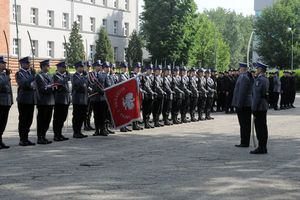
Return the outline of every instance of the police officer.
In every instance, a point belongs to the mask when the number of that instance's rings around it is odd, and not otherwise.
[[[274,73],[273,82],[274,85],[273,90],[273,106],[274,110],[278,110],[278,102],[281,89],[281,84],[279,76],[279,71],[277,71]]]
[[[119,83],[126,81],[130,78],[130,74],[128,72],[128,63],[126,62],[124,62],[120,64],[121,69],[121,73],[119,75]],[[120,131],[121,132],[129,132],[133,131],[126,126],[125,126],[121,128]]]
[[[141,71],[142,65],[139,61],[134,67],[134,69],[132,73],[130,75],[131,78],[136,78],[139,86],[139,91],[141,95],[142,93],[142,95],[146,92],[142,89],[141,84],[141,79],[142,75]],[[136,121],[132,123],[133,129],[134,130],[142,130],[144,129],[140,126],[138,121]],[[141,98],[140,100],[142,100]]]
[[[199,92],[197,88],[197,83],[196,70],[195,68],[191,68],[190,70],[189,81],[189,90],[192,92],[190,98],[190,109],[191,121],[194,122],[198,121],[195,116],[197,104],[198,102]]]
[[[215,84],[212,78],[211,79],[211,74],[210,69],[209,69],[205,71],[205,76],[206,82],[205,89],[208,91],[207,96],[205,110],[205,119],[208,120],[212,120],[215,119],[211,117],[211,110],[214,98],[214,95],[216,91],[214,88],[215,88]]]
[[[267,65],[258,62],[256,65],[257,67],[257,72],[256,72],[258,76],[255,80],[252,93],[253,97],[252,102],[252,111],[255,118],[254,121],[257,137],[259,144],[258,143],[258,148],[250,152],[252,154],[266,154],[267,152],[267,145],[268,135],[267,120],[268,100],[269,82],[266,76]]]
[[[99,84],[98,80],[99,76],[99,72],[101,71],[102,65],[101,61],[96,61],[96,62],[92,64],[93,70],[93,71],[88,73],[88,82],[89,102],[90,106],[92,109],[92,111],[94,114],[95,133],[92,135],[96,136],[100,135],[99,118],[100,113],[101,111],[99,108],[100,97],[98,96],[100,95],[99,92],[103,90],[103,86]]]
[[[82,133],[82,126],[86,118],[87,109],[88,101],[88,80],[84,73],[84,61],[80,61],[75,64],[76,73],[72,75],[72,93],[73,113],[73,117],[72,121],[73,129],[73,138],[85,138],[88,136],[83,134]]]
[[[22,146],[31,146],[36,144],[30,141],[29,142],[28,136],[33,119],[34,109],[36,101],[36,97],[35,88],[36,90],[35,81],[35,70],[30,67],[30,59],[29,57],[25,57],[19,60],[20,65],[20,69],[19,70],[16,74],[16,81],[18,85],[18,93],[17,97],[19,116],[19,123],[18,127],[20,139],[19,145]]]
[[[57,70],[53,78],[56,89],[54,93],[55,102],[53,118],[53,123],[54,141],[58,141],[56,142],[68,140],[62,133],[62,131],[63,127],[68,115],[68,112],[71,101],[71,93],[69,83],[71,81],[71,77],[69,73],[66,69],[67,66],[65,61],[64,61],[57,63]]]
[[[178,119],[178,115],[180,111],[180,109],[182,105],[183,98],[185,95],[184,90],[183,92],[180,88],[181,82],[180,84],[181,78],[179,75],[179,68],[180,67],[176,66],[174,68],[173,66],[172,76],[172,80],[171,87],[172,85],[171,89],[175,92],[174,99],[172,103],[172,118],[173,124],[179,124],[182,122]]]
[[[98,110],[99,114],[99,123],[100,132],[98,135],[100,136],[108,136],[108,135],[113,133],[114,132],[109,132],[106,122],[107,122],[109,116],[108,105],[105,98],[104,93],[104,89],[110,87],[112,84],[110,78],[109,79],[110,63],[108,62],[104,62],[102,65],[103,71],[98,73],[98,79],[99,85],[103,88],[99,90],[99,98],[100,96],[99,108],[97,105],[96,109]],[[95,136],[97,136],[97,135],[96,133]]]
[[[197,88],[199,92],[199,96],[197,105],[198,109],[198,120],[203,121],[205,120],[204,113],[206,102],[208,92],[205,88],[206,84],[206,80],[204,76],[204,69],[200,68],[197,72]]]
[[[152,78],[151,78],[153,70],[153,67],[154,66],[150,65],[146,67],[145,68],[146,71],[144,76],[142,76],[141,83],[142,89],[146,92],[144,96],[144,98],[142,102],[143,116],[143,120],[145,129],[147,129],[154,128],[154,127],[150,122],[150,117],[152,110],[154,97],[156,94],[152,89]]]
[[[252,93],[253,79],[251,75],[248,71],[247,64],[245,63],[241,63],[239,64],[240,68],[240,74],[238,79],[236,83],[233,95],[232,106],[236,108],[237,112],[238,119],[240,127],[240,136],[241,140],[239,145],[234,145],[237,147],[249,147],[251,131],[251,113]]]
[[[281,86],[281,94],[280,109],[286,109],[289,107],[287,106],[288,98],[289,82],[288,71],[283,71],[284,75],[280,78]]]
[[[163,117],[164,125],[169,126],[173,124],[169,119],[169,116],[172,109],[172,102],[174,95],[174,93],[171,88],[172,77],[170,76],[171,70],[171,65],[170,67],[169,65],[164,68],[162,73],[163,83],[163,89],[166,94],[164,100],[163,108],[162,113]]]
[[[88,98],[88,104],[87,109],[86,118],[84,122],[84,130],[87,131],[91,131],[96,129],[91,126],[91,118],[93,110],[92,106],[93,106],[90,100],[90,98]],[[84,73],[88,78],[90,74],[90,68],[91,68],[93,63],[90,61],[86,61],[85,64],[85,68]]]
[[[165,125],[159,123],[160,116],[162,112],[163,107],[164,97],[166,94],[163,89],[163,80],[161,76],[162,68],[162,67],[163,66],[159,65],[154,68],[154,74],[152,77],[153,82],[152,83],[152,88],[155,93],[157,93],[157,94],[156,98],[154,98],[152,114],[153,116],[154,126],[156,127],[160,127]]]
[[[188,123],[187,117],[186,114],[187,114],[190,103],[190,96],[192,93],[188,88],[189,79],[186,74],[187,74],[187,70],[184,66],[180,68],[180,75],[179,80],[180,84],[179,87],[184,93],[183,98],[183,102],[180,108],[181,120],[182,123]]]
[[[50,66],[50,62],[49,60],[45,60],[41,62],[40,61],[40,66],[41,70],[36,76],[37,108],[37,136],[38,138],[37,143],[40,144],[49,144],[53,142],[51,141],[50,141],[46,138],[46,134],[49,128],[49,125],[52,119],[53,107],[55,103],[54,96],[54,89],[55,87],[52,76],[48,74]]]
[[[0,149],[8,149],[9,147],[3,142],[2,137],[3,134],[5,130],[7,123],[9,111],[13,103],[13,97],[12,92],[10,75],[10,71],[6,66],[6,61],[5,61],[3,56],[0,56]]]

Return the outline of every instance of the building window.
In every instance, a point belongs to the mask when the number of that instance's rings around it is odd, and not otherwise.
[[[53,27],[54,25],[54,11],[52,11],[48,10],[47,16],[48,14],[47,18],[48,16],[47,22],[48,26],[49,26]]]
[[[69,14],[67,13],[63,13],[62,27],[66,29],[69,29]]]
[[[81,32],[82,30],[82,16],[81,15],[77,15],[77,22],[79,26],[80,30]]]
[[[118,53],[118,47],[114,47],[114,60],[117,61]]]
[[[91,31],[94,32],[95,32],[95,18],[91,17],[90,19],[90,23]]]
[[[15,56],[21,53],[20,50],[20,46],[21,42],[20,38],[19,40],[17,39],[13,39],[13,55],[15,55]]]
[[[17,6],[13,5],[13,13],[12,11],[13,15],[13,19],[15,23],[16,22],[16,18],[17,18],[17,22],[20,23],[21,23],[21,6],[19,5],[15,5]]]
[[[118,33],[118,21],[114,21],[113,34],[117,35]]]
[[[95,46],[94,45],[90,45],[90,55],[89,56],[91,60],[93,60],[95,52]]]
[[[102,21],[102,25],[106,30],[107,26],[107,21],[108,20],[104,19]]]
[[[38,9],[36,8],[31,8],[31,12],[30,19],[31,24],[39,25],[38,24]]]
[[[124,34],[124,35],[128,37],[129,35],[129,23],[125,23]]]
[[[107,2],[108,1],[104,0],[102,2],[104,6],[107,6]]]
[[[91,0],[89,1],[93,4],[95,4],[95,0]]]
[[[66,58],[67,56],[66,44],[64,43],[62,43],[63,54],[63,58]]]
[[[118,8],[118,0],[114,0],[114,8]]]
[[[32,40],[33,55],[34,57],[38,57],[38,41],[36,40]]]
[[[125,10],[129,10],[129,0],[125,0]]]
[[[52,41],[48,41],[47,44],[47,55],[48,57],[52,57],[53,59],[54,55],[54,42]]]

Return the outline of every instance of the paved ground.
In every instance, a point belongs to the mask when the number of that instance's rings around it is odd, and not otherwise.
[[[18,139],[16,130],[17,126],[17,111],[15,105],[12,110],[7,131],[4,138],[12,148],[6,151],[0,150],[0,199],[20,199],[24,200],[41,199],[52,200],[65,199],[75,199],[82,200],[91,199],[104,200],[121,199],[139,199],[143,200],[156,199],[189,199],[212,200],[216,199],[229,200],[244,200],[248,199],[279,200],[300,199],[300,134],[299,130],[300,112],[300,99],[297,97],[297,109],[277,112],[271,111],[269,115],[269,126],[270,138],[268,155],[249,155],[250,149],[238,149],[233,146],[239,142],[237,121],[235,115],[217,114],[214,121],[195,123],[128,134],[118,134],[105,138],[90,137],[83,140],[72,140],[62,143],[56,143],[47,146],[25,147],[27,148],[17,146]],[[35,141],[35,124],[31,134],[33,140]],[[71,130],[66,128],[67,135],[71,137]],[[52,139],[52,131],[49,135]]]

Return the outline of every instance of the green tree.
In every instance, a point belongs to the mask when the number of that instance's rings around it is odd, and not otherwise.
[[[257,41],[256,50],[264,62],[270,66],[280,66],[283,68],[289,68],[291,65],[291,57],[292,47],[291,32],[288,32],[288,27],[292,28],[294,37],[294,65],[299,67],[300,63],[300,49],[299,40],[300,32],[298,27],[300,27],[300,0],[282,0],[277,2],[271,7],[269,7],[262,11],[261,15],[257,17],[255,25]]]
[[[101,28],[98,34],[98,39],[96,42],[96,47],[95,60],[99,60],[103,61],[114,62],[114,55],[111,43],[108,37],[108,36],[107,32],[105,28]]]
[[[188,36],[190,34],[189,30],[192,25],[192,21],[196,11],[196,5],[194,0],[145,0],[144,11],[141,18],[142,20],[142,32],[144,37],[146,41],[146,46],[152,56],[153,61],[157,60],[159,64],[165,62],[171,63],[175,61],[175,59],[177,63],[187,63],[188,53],[191,40]]]
[[[233,67],[237,66],[240,61],[245,61],[247,56],[247,51],[248,41],[251,33],[253,29],[253,22],[252,24],[253,16],[246,16],[236,14],[234,11],[227,10],[223,8],[216,8],[218,9],[213,9],[209,11],[205,11],[205,13],[209,18],[216,26],[219,32],[221,33],[224,40],[229,46],[230,50],[230,65]]]
[[[142,61],[143,53],[142,49],[143,45],[142,39],[141,38],[137,32],[138,31],[134,30],[131,35],[130,38],[127,51],[126,54],[126,58],[128,63],[132,66],[132,65]]]
[[[208,19],[206,15],[202,14],[199,14],[194,23],[194,27],[193,34],[194,32],[193,40],[193,44],[190,49],[189,54],[189,65],[193,66],[210,67],[216,67],[220,71],[227,70],[230,62],[230,53],[229,46],[223,40],[221,35],[218,31],[214,24]]]
[[[72,26],[72,28],[69,39],[69,43],[67,44],[66,45],[68,60],[68,64],[72,66],[77,62],[85,59],[85,54],[84,47],[82,39],[82,35],[79,32],[79,26],[76,21]]]

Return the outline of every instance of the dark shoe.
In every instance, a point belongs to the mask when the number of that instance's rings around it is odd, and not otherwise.
[[[46,140],[42,138],[41,138],[37,140],[37,144],[44,145],[48,144]]]
[[[55,136],[53,140],[56,142],[59,142],[64,140],[59,136]]]
[[[192,122],[196,122],[199,121],[195,118],[192,118],[191,121]]]
[[[120,132],[128,132],[128,130],[124,127],[123,126],[120,130]]]
[[[89,127],[86,125],[84,125],[84,131],[91,131],[90,127]]]
[[[73,137],[73,138],[80,139],[88,137],[87,135],[83,135],[82,133],[78,134],[74,134]]]
[[[205,118],[207,119],[205,120],[213,120],[215,119],[209,116]]]
[[[129,132],[132,132],[132,130],[127,127],[124,128]]]
[[[107,137],[109,134],[105,129],[100,131],[100,136],[102,136]]]
[[[60,138],[64,141],[69,140],[69,138],[64,137],[66,136],[61,135]]]
[[[250,151],[250,154],[267,154],[268,153],[266,148],[262,149],[263,148],[258,148],[252,151]]]
[[[53,142],[45,138],[43,139],[48,143],[46,144],[51,144]]]
[[[101,136],[100,133],[99,129],[98,131],[97,129],[93,135],[94,136]]]
[[[27,145],[25,146],[35,146],[35,143],[32,142],[28,140],[26,141]]]
[[[248,148],[250,146],[245,144],[241,144],[239,145],[235,145],[235,147],[244,148]]]
[[[19,144],[19,146],[28,146],[28,145],[27,141],[20,141]]]

